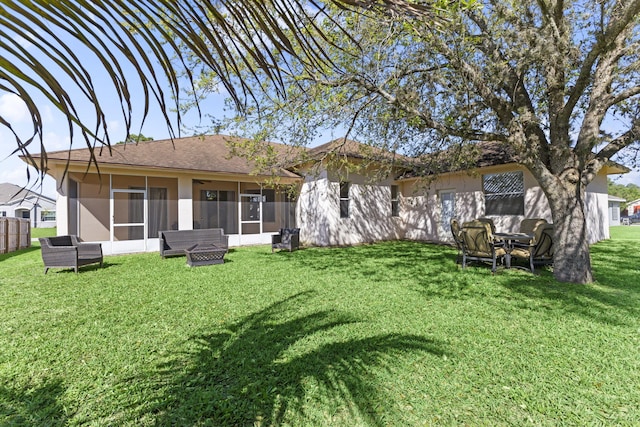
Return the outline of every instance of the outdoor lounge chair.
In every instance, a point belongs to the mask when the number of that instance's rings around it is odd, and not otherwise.
[[[103,257],[102,248],[100,243],[88,243],[80,242],[76,236],[72,235],[63,236],[39,238],[41,246],[41,253],[45,268],[44,273],[46,274],[50,268],[54,267],[65,268],[73,268],[77,274],[80,267],[91,264],[98,263],[103,267]]]
[[[465,268],[468,261],[492,262],[492,273],[496,272],[498,260],[502,260],[506,254],[503,242],[495,242],[490,224],[479,220],[475,220],[462,224],[461,231],[463,245],[462,256],[462,268]]]
[[[546,223],[541,223],[534,231],[534,237],[529,244],[514,243],[514,247],[510,250],[511,259],[518,258],[528,260],[530,270],[533,274],[535,265],[553,265],[553,225]]]
[[[277,249],[285,249],[290,252],[299,248],[299,228],[283,228],[279,230],[279,234],[272,235],[272,253]]]

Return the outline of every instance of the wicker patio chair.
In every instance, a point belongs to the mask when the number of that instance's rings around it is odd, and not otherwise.
[[[299,228],[283,228],[279,230],[279,234],[272,235],[272,253],[277,249],[285,249],[290,252],[294,250],[299,249]]]
[[[550,224],[546,223],[541,223],[534,231],[534,237],[529,244],[520,244],[516,242],[510,252],[512,261],[515,258],[527,260],[529,263],[529,270],[534,273],[534,265],[552,265],[554,252],[553,241],[553,225]]]
[[[103,267],[103,257],[102,248],[100,243],[88,243],[80,242],[76,236],[70,235],[63,236],[39,238],[41,246],[41,253],[45,268],[44,273],[46,274],[50,268],[73,268],[77,274],[80,267],[91,264],[98,263]]]
[[[468,261],[492,262],[492,273],[496,272],[498,260],[502,261],[506,255],[506,251],[502,242],[495,242],[490,224],[479,220],[474,220],[463,224],[461,228],[463,247],[462,267],[465,268]]]

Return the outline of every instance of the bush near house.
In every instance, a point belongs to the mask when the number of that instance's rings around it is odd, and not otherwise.
[[[184,258],[161,259],[158,253],[107,257],[105,268],[88,267],[79,274],[64,270],[43,275],[38,247],[0,257],[0,425],[343,425],[637,425],[640,421],[640,298],[638,241],[613,239],[593,246],[593,264],[597,282],[591,285],[558,284],[547,269],[536,276],[521,270],[500,270],[493,276],[485,265],[461,270],[455,263],[455,251],[446,247],[410,242],[393,242],[345,248],[316,248],[272,254],[268,246],[245,247],[232,250],[222,265],[189,269]]]

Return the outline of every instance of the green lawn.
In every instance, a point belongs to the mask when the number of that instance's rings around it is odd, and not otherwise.
[[[46,237],[55,236],[57,235],[57,229],[55,228],[31,228],[31,237],[34,238]]]
[[[640,425],[640,240],[613,239],[593,246],[593,264],[598,283],[587,286],[556,283],[547,269],[537,276],[520,270],[499,270],[494,277],[486,266],[461,269],[454,264],[455,252],[447,247],[400,241],[350,248],[310,249],[272,255],[266,246],[232,249],[223,265],[187,268],[184,257],[161,259],[157,253],[108,257],[105,268],[87,267],[79,274],[53,269],[45,277],[38,247],[0,257],[0,425],[210,425],[221,426],[266,425],[399,426],[444,425]]]
[[[610,227],[610,234],[612,239],[617,240],[636,240],[640,241],[640,224],[635,224],[630,226],[618,226]]]

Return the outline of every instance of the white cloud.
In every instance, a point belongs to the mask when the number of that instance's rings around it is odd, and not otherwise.
[[[69,136],[64,136],[60,135],[55,132],[49,132],[43,135],[43,142],[45,147],[47,151],[56,151],[68,149],[70,145],[70,140]]]
[[[5,93],[0,96],[0,115],[12,124],[24,122],[28,120],[29,116],[29,112],[27,107],[22,98],[15,94],[9,93]]]

